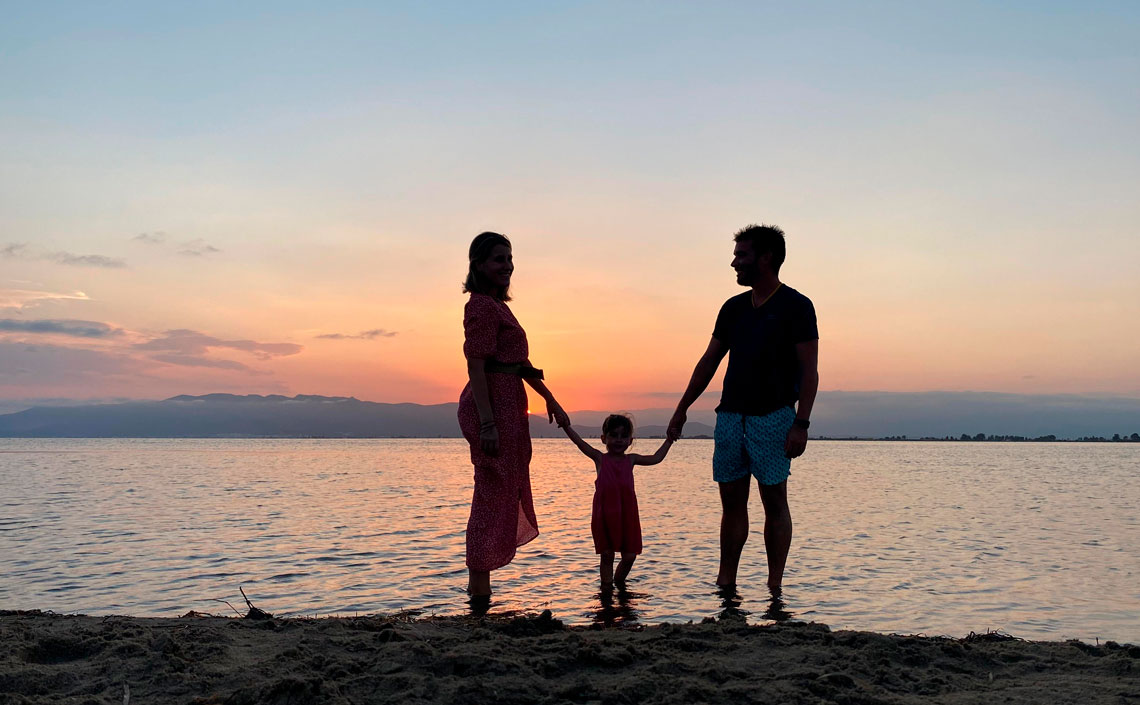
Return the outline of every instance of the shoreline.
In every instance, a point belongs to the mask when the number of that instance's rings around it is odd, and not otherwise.
[[[214,616],[152,617],[60,615],[35,611],[0,611],[0,701],[24,704],[70,702],[291,703],[431,702],[494,703],[739,703],[743,702],[844,703],[1140,703],[1140,647],[1126,644],[1032,641],[991,633],[959,639],[832,630],[824,624],[796,622],[752,626],[739,619],[621,628],[568,627],[547,611],[538,616],[409,618],[389,616],[259,619]]]
[[[464,440],[461,435],[296,435],[186,435],[138,436],[116,435],[48,435],[36,436],[0,434],[1,440],[230,440],[459,440]],[[908,442],[970,444],[993,443],[1038,444],[1083,444],[1140,445],[1140,441],[1129,438],[1116,439],[1104,437],[1054,438],[1007,436],[996,436],[983,439],[927,436],[919,437],[903,436],[870,437],[848,436],[809,436],[809,441],[848,442],[885,442],[904,443]],[[682,435],[678,440],[713,440],[713,436],[705,434]],[[565,440],[565,436],[550,435],[533,435],[531,440]],[[666,435],[656,433],[637,436],[643,439],[662,440]],[[597,429],[587,429],[592,435]]]

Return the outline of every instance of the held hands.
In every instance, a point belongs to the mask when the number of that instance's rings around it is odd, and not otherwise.
[[[557,423],[558,428],[564,428],[570,425],[570,420],[567,414],[557,402],[552,399],[547,405],[548,423]]]
[[[785,455],[790,459],[798,457],[804,453],[808,437],[807,429],[802,428],[798,426],[793,426],[788,432],[785,445]]]
[[[666,433],[666,438],[671,441],[677,441],[681,436],[682,430],[687,418],[686,413],[678,409],[674,414],[669,423]]]

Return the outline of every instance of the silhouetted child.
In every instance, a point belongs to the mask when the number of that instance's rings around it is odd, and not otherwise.
[[[642,552],[642,536],[633,476],[633,465],[656,465],[664,459],[673,440],[667,439],[653,456],[646,456],[626,453],[633,440],[633,423],[629,417],[613,413],[603,421],[601,439],[607,448],[604,453],[587,444],[569,424],[563,427],[567,435],[584,454],[595,462],[596,476],[591,527],[596,552],[601,555],[600,577],[603,588],[610,586],[615,582],[622,587],[637,556]],[[622,555],[615,575],[613,564],[616,552]]]

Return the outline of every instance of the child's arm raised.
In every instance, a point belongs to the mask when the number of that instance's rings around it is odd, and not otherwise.
[[[573,429],[571,425],[567,424],[562,427],[569,439],[588,457],[596,462],[602,457],[603,453],[590,445],[583,440],[577,432]]]
[[[654,465],[663,461],[675,440],[667,438],[654,454],[650,456],[631,454],[630,453],[633,465]]]

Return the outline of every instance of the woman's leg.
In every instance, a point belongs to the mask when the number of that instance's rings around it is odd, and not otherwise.
[[[621,556],[621,560],[618,565],[614,578],[615,583],[619,585],[623,585],[636,559],[638,554],[622,552]]]
[[[467,590],[470,595],[477,596],[489,596],[491,593],[490,578],[490,571],[477,571],[469,568],[469,582]]]
[[[496,468],[476,465],[470,515],[466,531],[466,561],[469,571],[468,593],[474,596],[486,596],[491,594],[490,569],[501,566],[509,560],[509,551],[513,551],[514,526],[509,526],[503,519],[506,514],[500,508],[509,505],[511,495],[510,489],[503,481],[502,473],[496,472]]]

